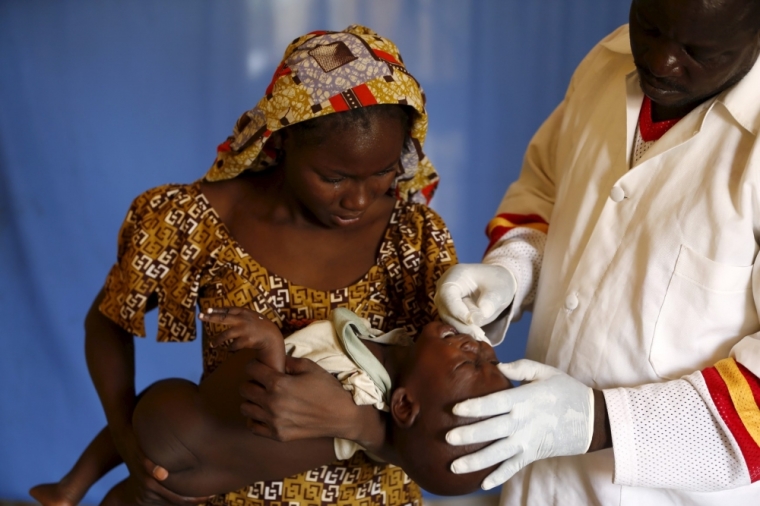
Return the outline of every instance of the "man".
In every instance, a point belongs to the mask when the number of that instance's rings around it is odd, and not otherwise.
[[[503,504],[760,504],[760,398],[760,140],[760,2],[753,0],[632,0],[629,23],[612,33],[591,51],[576,70],[563,101],[541,127],[529,145],[520,177],[509,189],[488,229],[491,243],[482,264],[456,266],[440,280],[437,301],[444,319],[464,330],[482,326],[493,343],[501,341],[509,321],[531,306],[534,310],[526,360],[500,366],[508,378],[531,383],[457,405],[453,412],[467,416],[499,416],[448,432],[451,444],[496,440],[490,447],[453,462],[455,473],[504,462],[483,484],[486,489],[506,481],[502,497]]]

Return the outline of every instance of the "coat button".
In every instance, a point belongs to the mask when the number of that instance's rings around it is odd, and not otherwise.
[[[615,186],[611,189],[610,193],[610,197],[614,202],[618,202],[622,201],[625,197],[625,193],[623,189],[619,186]]]
[[[571,293],[566,297],[565,302],[565,308],[571,311],[577,308],[579,304],[579,301],[577,296],[573,293]]]

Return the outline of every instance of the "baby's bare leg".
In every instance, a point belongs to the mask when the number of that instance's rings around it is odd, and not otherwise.
[[[109,471],[123,461],[117,451],[107,426],[90,443],[72,468],[59,482],[38,485],[30,489],[29,494],[44,506],[73,506],[79,503],[91,486]]]
[[[314,439],[283,443],[257,436],[249,431],[239,409],[242,399],[237,392],[239,384],[246,380],[244,365],[256,355],[253,350],[242,350],[230,356],[215,372],[205,379],[201,387],[184,380],[164,380],[153,385],[145,394],[136,407],[133,423],[141,447],[149,459],[168,470],[170,476],[161,484],[179,495],[198,497],[228,492],[258,481],[282,478],[332,462],[335,458],[332,438]]]

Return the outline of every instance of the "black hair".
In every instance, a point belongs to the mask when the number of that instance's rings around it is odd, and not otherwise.
[[[348,130],[368,130],[371,126],[373,120],[381,118],[397,119],[405,128],[405,140],[404,145],[406,149],[411,132],[412,122],[416,112],[412,107],[399,104],[381,104],[356,108],[343,112],[335,113],[296,123],[287,127],[288,131],[298,135],[300,141],[309,144],[321,144],[328,135],[337,131],[342,132]]]

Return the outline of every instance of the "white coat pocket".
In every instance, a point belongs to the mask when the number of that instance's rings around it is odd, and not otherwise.
[[[727,357],[732,346],[744,336],[755,331],[758,326],[758,319],[753,300],[751,286],[753,265],[739,266],[720,263],[707,258],[682,245],[655,327],[650,353],[650,362],[656,374],[661,378],[674,379],[709,366],[721,359]]]

